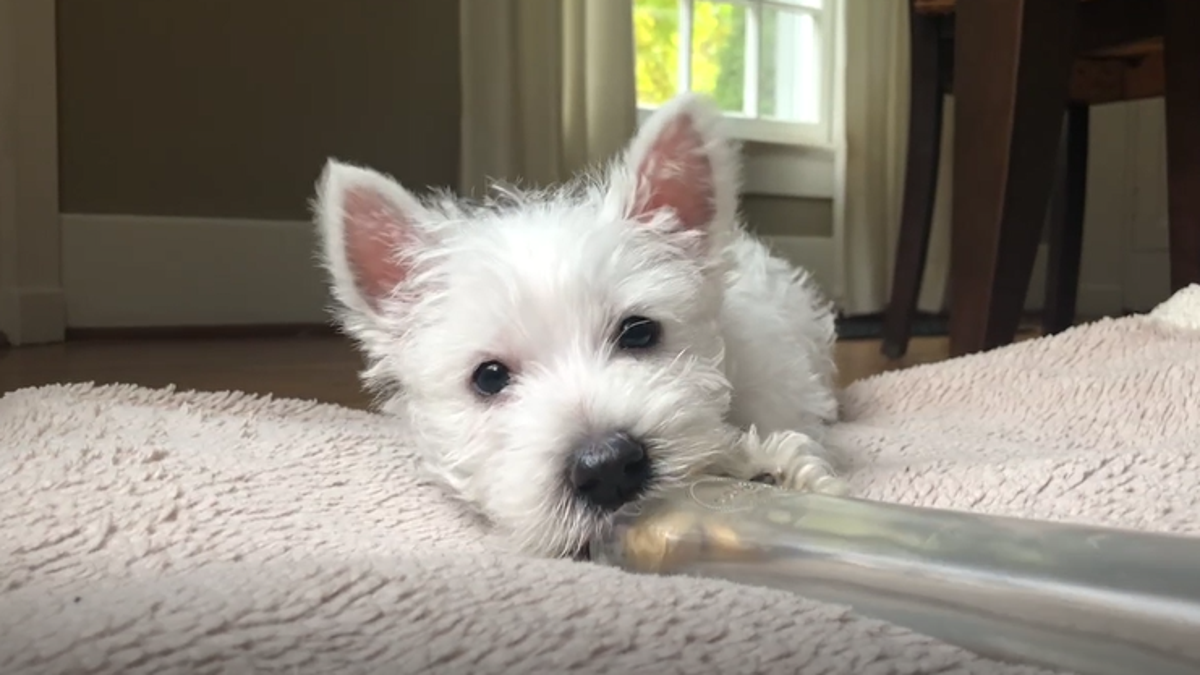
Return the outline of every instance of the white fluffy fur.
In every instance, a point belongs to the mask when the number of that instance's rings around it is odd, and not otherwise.
[[[626,429],[648,440],[659,488],[696,472],[718,472],[746,479],[766,473],[794,489],[840,490],[819,444],[824,426],[836,417],[831,350],[834,334],[832,313],[802,270],[794,269],[741,229],[737,218],[738,160],[736,147],[720,134],[720,113],[704,98],[685,94],[661,108],[642,128],[624,155],[604,170],[548,192],[505,191],[482,205],[465,204],[443,195],[422,203],[389,178],[369,170],[331,161],[321,178],[315,209],[341,322],[370,360],[363,379],[384,396],[384,408],[411,425],[433,475],[510,535],[517,547],[539,555],[570,555],[607,524],[607,517],[577,503],[563,478],[571,445],[587,432]],[[633,313],[653,318],[663,325],[662,345],[641,357],[615,352],[610,340],[622,318]],[[484,401],[471,390],[470,375],[479,363],[496,357],[515,371],[514,384],[495,400]],[[362,276],[381,263],[400,279],[388,293],[366,298]],[[371,219],[347,210],[347,194],[370,196]],[[363,249],[346,246],[353,237],[378,244],[365,250],[379,260],[360,261]],[[682,213],[708,213],[703,223],[681,223]],[[674,178],[689,186],[684,194],[662,187]],[[664,194],[673,195],[664,209],[646,207]]]

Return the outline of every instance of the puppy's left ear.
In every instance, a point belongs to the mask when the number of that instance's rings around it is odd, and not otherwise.
[[[707,243],[717,234],[732,227],[735,218],[740,177],[737,147],[721,133],[722,115],[713,101],[701,95],[687,93],[676,97],[660,108],[644,123],[629,147],[614,179],[613,189],[619,191],[625,217],[646,223],[665,214],[671,219],[670,229],[689,233]]]

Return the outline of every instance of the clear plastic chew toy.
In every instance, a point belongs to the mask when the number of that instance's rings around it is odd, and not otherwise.
[[[1200,539],[988,516],[780,490],[760,484],[703,477],[619,517],[610,532],[590,544],[592,560],[636,572],[703,576],[788,590],[811,598],[850,606],[863,615],[883,619],[998,660],[1065,669],[1083,675],[1197,675],[1200,671]]]

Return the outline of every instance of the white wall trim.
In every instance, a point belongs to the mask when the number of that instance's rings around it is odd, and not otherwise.
[[[58,189],[56,23],[55,2],[31,2],[27,0],[0,0],[0,328],[14,345],[62,341],[65,323],[63,304]]]
[[[172,327],[194,325],[252,325],[328,323],[330,302],[324,271],[318,264],[316,230],[310,223],[299,221],[257,220],[124,215],[62,214],[67,325],[76,328]],[[765,238],[776,253],[810,271],[824,289],[836,276],[832,237],[778,236]]]
[[[122,215],[62,214],[66,324],[74,328],[102,328],[312,324],[329,324],[330,299],[323,270],[318,263],[316,229],[306,221],[256,220]],[[764,238],[778,255],[808,270],[822,289],[831,294],[837,274],[833,237],[771,236]],[[1080,286],[1078,303],[1080,315],[1094,316],[1121,312],[1123,290],[1120,283],[1098,284],[1085,281]],[[36,290],[10,296],[7,301],[21,303],[21,311],[34,318],[60,307],[55,288],[39,294]],[[1047,246],[1040,246],[1026,304],[1027,310],[1041,309],[1044,293]]]
[[[733,135],[734,140],[741,145],[742,175],[742,192],[748,195],[816,199],[832,199],[834,195],[834,164],[836,151],[832,145],[773,142],[743,138]],[[653,111],[645,108],[638,108],[638,124],[643,123]]]
[[[1091,320],[1097,317],[1117,315],[1123,311],[1123,299],[1124,291],[1119,278],[1109,276],[1110,281],[1102,282],[1085,278],[1081,276],[1077,293],[1076,308],[1077,321]],[[1041,311],[1044,307],[1049,251],[1049,245],[1042,243],[1039,247],[1036,257],[1024,308],[1030,312]]]
[[[1148,312],[1171,296],[1169,275],[1170,263],[1169,251],[1164,250],[1132,250],[1127,254],[1125,271],[1126,277],[1124,289],[1123,306],[1130,311],[1139,312]]]
[[[776,254],[808,270],[819,285],[826,293],[832,295],[833,289],[832,283],[837,277],[837,259],[834,255],[834,237],[770,236],[764,238]],[[1081,280],[1077,298],[1077,314],[1085,319],[1101,316],[1118,314],[1123,311],[1123,289],[1117,278],[1111,283],[1099,283]],[[1048,245],[1042,244],[1039,248],[1025,304],[1025,311],[1038,311],[1043,308],[1046,283],[1046,273],[1048,257]]]
[[[833,283],[837,277],[837,260],[834,254],[834,237],[792,236],[782,236],[766,236],[762,238],[776,255],[808,271],[821,290],[832,299]]]
[[[1147,312],[1171,296],[1170,281],[1169,229],[1166,163],[1167,155],[1164,99],[1158,98],[1124,104],[1124,113],[1116,132],[1123,139],[1125,170],[1121,176],[1122,195],[1125,199],[1123,215],[1124,237],[1116,244],[1124,246],[1124,306],[1132,311]]]
[[[318,265],[316,231],[309,222],[122,215],[62,214],[63,248],[67,324],[73,328],[151,327],[316,324],[329,323],[329,301],[323,269]]]
[[[834,194],[834,151],[826,148],[756,143],[745,143],[742,147],[743,173],[743,192],[749,195],[817,199],[832,199]]]

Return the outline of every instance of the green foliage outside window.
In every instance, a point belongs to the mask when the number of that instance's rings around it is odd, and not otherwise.
[[[698,0],[694,3],[692,69],[692,90],[712,95],[724,111],[743,112],[747,9],[743,6]],[[636,81],[639,104],[650,106],[662,104],[677,93],[680,44],[680,19],[679,0],[635,0]],[[765,11],[760,29],[761,47],[759,105],[760,113],[773,112],[774,48],[776,11]]]

